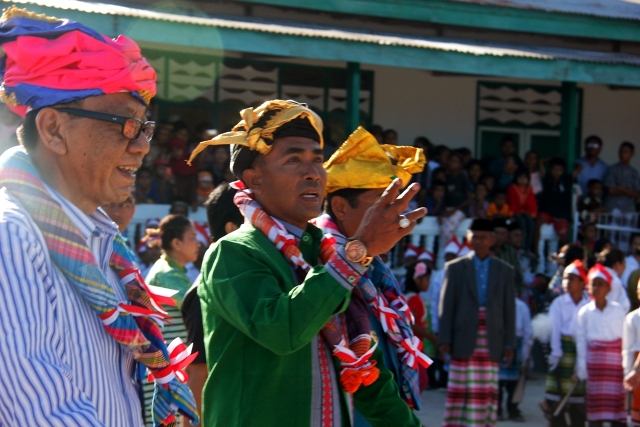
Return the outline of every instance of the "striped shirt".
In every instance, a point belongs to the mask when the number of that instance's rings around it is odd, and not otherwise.
[[[138,389],[132,375],[134,366],[132,357],[105,331],[96,313],[68,281],[59,269],[52,263],[42,234],[20,203],[4,189],[0,189],[0,291],[4,299],[0,314],[0,359],[3,363],[0,372],[0,426],[142,426]],[[118,229],[101,209],[88,216],[49,187],[50,193],[81,232],[109,283],[124,302],[125,293],[115,273],[109,267],[112,243]]]

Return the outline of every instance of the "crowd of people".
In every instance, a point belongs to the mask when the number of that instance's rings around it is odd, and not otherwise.
[[[155,74],[133,41],[123,36],[111,40],[76,22],[38,15],[14,6],[4,12],[0,25],[2,49],[2,102],[25,119],[16,132],[20,146],[7,149],[0,158],[0,289],[7,303],[0,313],[0,425],[66,425],[171,426],[202,422],[206,426],[421,426],[417,415],[425,388],[447,387],[443,427],[492,426],[500,419],[524,420],[519,410],[534,343],[532,313],[549,319],[549,339],[536,335],[549,366],[543,408],[552,426],[625,424],[624,391],[640,387],[640,236],[631,236],[629,255],[595,234],[595,225],[585,220],[578,241],[564,245],[556,257],[558,271],[550,278],[532,272],[540,223],[553,223],[560,238],[568,239],[573,184],[586,187],[579,204],[586,214],[608,211],[635,212],[640,197],[637,171],[629,165],[635,147],[626,141],[619,147],[620,163],[608,167],[598,158],[603,142],[593,135],[585,140],[586,155],[570,174],[561,159],[540,160],[534,151],[518,160],[513,137],[504,136],[499,157],[486,162],[472,159],[469,150],[434,146],[424,137],[411,146],[398,146],[396,131],[359,128],[333,150],[324,145],[322,119],[307,106],[294,101],[272,100],[240,112],[242,120],[230,131],[219,135],[203,125],[192,141],[184,124],[154,124],[145,114],[155,90]],[[446,265],[438,269],[435,254],[404,242],[424,215],[438,216]],[[138,243],[124,238],[138,202],[171,204],[167,217],[149,219]],[[387,263],[389,250],[403,245],[406,272],[400,281]],[[207,225],[189,221],[190,211],[202,203],[207,210]],[[462,242],[452,233],[464,217],[474,218]],[[640,426],[640,393],[633,393],[632,420]]]

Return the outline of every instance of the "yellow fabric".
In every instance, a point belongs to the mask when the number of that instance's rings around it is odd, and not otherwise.
[[[380,145],[374,136],[360,126],[324,164],[327,174],[327,193],[332,193],[341,189],[376,189],[388,187],[395,178],[401,178],[404,187],[410,183],[411,175],[422,171],[426,163],[426,159],[422,149],[408,146]]]
[[[264,139],[273,139],[274,132],[285,124],[297,118],[306,118],[319,135],[321,149],[323,145],[323,124],[321,119],[315,112],[303,105],[294,101],[272,100],[264,103],[255,109],[251,108],[244,109],[240,113],[242,120],[229,132],[219,135],[211,140],[203,141],[194,149],[188,161],[189,165],[197,155],[209,146],[237,144],[248,147],[253,151],[257,151],[264,155],[268,154],[272,147],[266,143]],[[261,127],[255,126],[264,114],[273,110],[280,110]]]

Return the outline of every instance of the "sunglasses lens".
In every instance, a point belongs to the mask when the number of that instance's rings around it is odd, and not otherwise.
[[[123,129],[123,135],[127,138],[132,139],[136,139],[139,135],[140,129],[142,125],[138,120],[130,119],[125,121]]]
[[[149,142],[152,138],[155,130],[155,123],[153,122],[148,122],[144,125],[143,132],[145,136]]]

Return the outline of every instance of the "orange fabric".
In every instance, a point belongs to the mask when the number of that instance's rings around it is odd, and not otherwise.
[[[487,217],[490,218],[498,214],[507,216],[511,216],[512,214],[508,203],[505,203],[502,208],[503,209],[498,209],[495,203],[491,202],[489,205],[489,207],[486,212]]]

